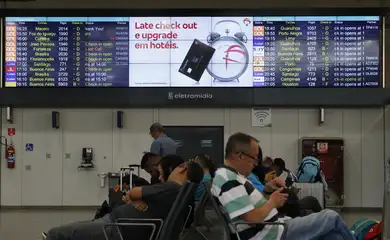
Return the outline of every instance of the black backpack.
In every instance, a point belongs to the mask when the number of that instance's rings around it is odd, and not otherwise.
[[[109,205],[107,201],[104,201],[100,207],[98,209],[95,214],[94,219],[94,220],[97,219],[104,217],[104,216],[112,211],[112,209]]]
[[[293,187],[289,188],[286,188],[286,189],[282,191],[289,194],[288,198],[285,204],[280,208],[278,208],[279,215],[284,215],[293,218],[301,216],[299,200],[297,193],[298,193],[298,190]]]

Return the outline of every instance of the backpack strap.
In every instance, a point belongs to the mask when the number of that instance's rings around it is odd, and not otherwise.
[[[319,169],[320,167],[320,163],[318,159],[314,157],[310,156],[309,157],[305,157],[303,160],[303,161],[308,162],[314,165],[317,165]]]
[[[297,178],[299,179],[302,174],[304,173],[303,169],[304,163],[304,158],[299,166],[298,170],[297,171]]]

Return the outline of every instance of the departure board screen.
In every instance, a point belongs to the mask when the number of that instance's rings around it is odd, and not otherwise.
[[[381,22],[379,16],[338,16],[252,17],[245,17],[7,17],[5,28],[5,44],[4,75],[5,87],[381,87]]]

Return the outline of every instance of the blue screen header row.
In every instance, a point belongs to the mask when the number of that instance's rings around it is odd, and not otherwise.
[[[130,21],[130,17],[6,17],[6,22],[126,22]],[[271,16],[273,17],[254,17],[253,20],[256,21],[379,21],[381,17],[377,16],[281,16],[277,17]]]
[[[278,16],[274,17],[254,17],[253,21],[379,21],[381,17],[377,16]]]
[[[129,22],[130,18],[128,17],[6,17],[6,22],[123,22]]]

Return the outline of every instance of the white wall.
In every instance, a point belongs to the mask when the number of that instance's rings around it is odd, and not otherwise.
[[[251,109],[124,109],[124,129],[116,129],[116,109],[57,109],[60,113],[60,129],[51,129],[51,111],[56,109],[14,109],[14,124],[9,124],[2,118],[2,133],[7,136],[7,128],[12,127],[16,128],[16,135],[11,138],[16,148],[16,168],[11,170],[6,167],[6,161],[1,156],[1,204],[5,206],[76,206],[97,205],[107,197],[107,190],[99,187],[98,173],[114,170],[131,163],[139,163],[142,152],[148,149],[152,140],[148,134],[149,127],[155,120],[167,125],[223,125],[225,130],[225,142],[229,134],[239,131],[251,134],[260,140],[265,155],[284,158],[289,168],[295,169],[298,161],[298,140],[302,137],[343,137],[346,143],[345,160],[346,207],[381,207],[383,203],[383,170],[385,139],[390,137],[384,126],[390,130],[389,123],[384,124],[384,109],[326,109],[326,117],[324,126],[318,126],[318,109],[272,109],[272,128],[261,128],[251,127]],[[81,160],[81,151],[83,147],[93,147],[95,156],[96,169],[89,171],[78,171],[77,167]],[[34,152],[25,152],[25,143],[34,143]],[[390,152],[386,149],[386,157],[390,156]],[[31,171],[25,168],[31,165]]]

